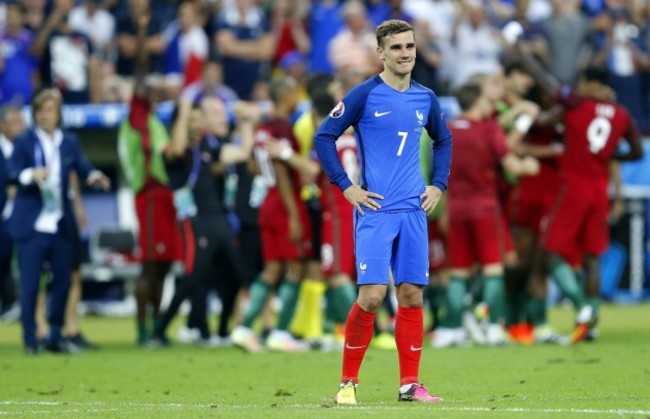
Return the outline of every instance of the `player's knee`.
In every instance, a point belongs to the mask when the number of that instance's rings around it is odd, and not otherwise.
[[[409,284],[403,284],[399,286],[397,293],[398,304],[403,307],[419,307],[423,305],[423,294],[422,287],[418,286],[413,286]]]
[[[373,294],[360,295],[357,301],[358,305],[365,311],[371,313],[377,312],[381,307],[383,302],[384,296],[377,293],[371,293]]]

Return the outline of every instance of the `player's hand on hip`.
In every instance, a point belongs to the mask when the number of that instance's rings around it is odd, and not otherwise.
[[[299,216],[289,216],[289,237],[291,241],[297,244],[302,241],[303,231],[302,224]]]
[[[420,195],[422,199],[421,207],[425,210],[427,214],[430,214],[435,208],[437,204],[440,200],[442,196],[443,192],[438,188],[434,186],[427,186],[425,192]]]
[[[362,216],[364,213],[362,206],[375,211],[381,208],[381,205],[374,199],[384,199],[384,197],[374,192],[367,191],[356,185],[352,185],[343,192],[345,197],[356,209]]]

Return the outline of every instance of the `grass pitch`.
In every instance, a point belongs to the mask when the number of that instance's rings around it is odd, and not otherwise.
[[[208,349],[177,344],[167,349],[143,349],[136,346],[132,319],[86,318],[82,324],[87,336],[102,345],[101,349],[72,356],[44,354],[30,358],[23,354],[18,324],[0,325],[0,416],[159,418],[233,417],[242,418],[282,417],[354,417],[527,418],[620,417],[650,419],[650,305],[620,307],[604,306],[599,341],[568,347],[548,346],[448,349],[442,350],[424,349],[420,377],[433,394],[442,396],[446,402],[432,405],[397,403],[398,372],[396,352],[370,349],[362,366],[357,406],[337,407],[332,404],[340,371],[340,354],[316,352],[292,355],[272,353],[249,355],[234,349]],[[564,331],[570,331],[572,312],[558,307],[551,312],[551,323]]]

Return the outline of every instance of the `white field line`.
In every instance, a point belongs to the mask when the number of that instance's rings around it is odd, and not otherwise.
[[[197,409],[236,410],[244,409],[249,410],[268,408],[268,404],[243,404],[239,405],[221,404],[145,403],[128,402],[120,403],[94,402],[67,402],[45,401],[0,401],[0,416],[34,414],[91,413],[117,412],[133,410],[175,410],[184,409],[193,410]],[[432,410],[479,412],[547,413],[552,414],[568,414],[566,413],[593,415],[650,415],[650,410],[618,409],[585,409],[563,408],[521,408],[517,407],[503,408],[480,407],[472,406],[447,406],[440,404],[431,405]],[[367,404],[369,405],[343,406],[338,409],[355,410],[412,410],[412,406],[379,403]],[[289,409],[306,410],[323,408],[322,404],[279,404],[275,407],[279,410]],[[30,406],[30,410],[13,411],[4,410],[1,406]],[[63,409],[51,409],[54,407],[63,407]],[[33,407],[42,407],[48,409],[38,409]]]

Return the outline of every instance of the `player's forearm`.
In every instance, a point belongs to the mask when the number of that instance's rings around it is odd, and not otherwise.
[[[542,66],[526,47],[520,39],[516,44],[515,47],[516,52],[523,64],[533,76],[533,77],[544,91],[549,94],[554,95],[560,84],[544,70]]]
[[[292,185],[288,170],[285,164],[277,162],[274,162],[274,167],[276,174],[277,188],[281,198],[281,200],[286,210],[289,217],[298,217],[298,209],[296,204]]]
[[[448,137],[434,142],[433,147],[433,151],[432,186],[436,186],[443,192],[447,189],[448,179],[451,164],[452,144],[452,138]]]
[[[325,135],[320,134],[315,137],[314,145],[323,170],[331,183],[336,185],[343,191],[352,185],[352,183],[340,162],[336,149],[335,141],[327,138]]]

